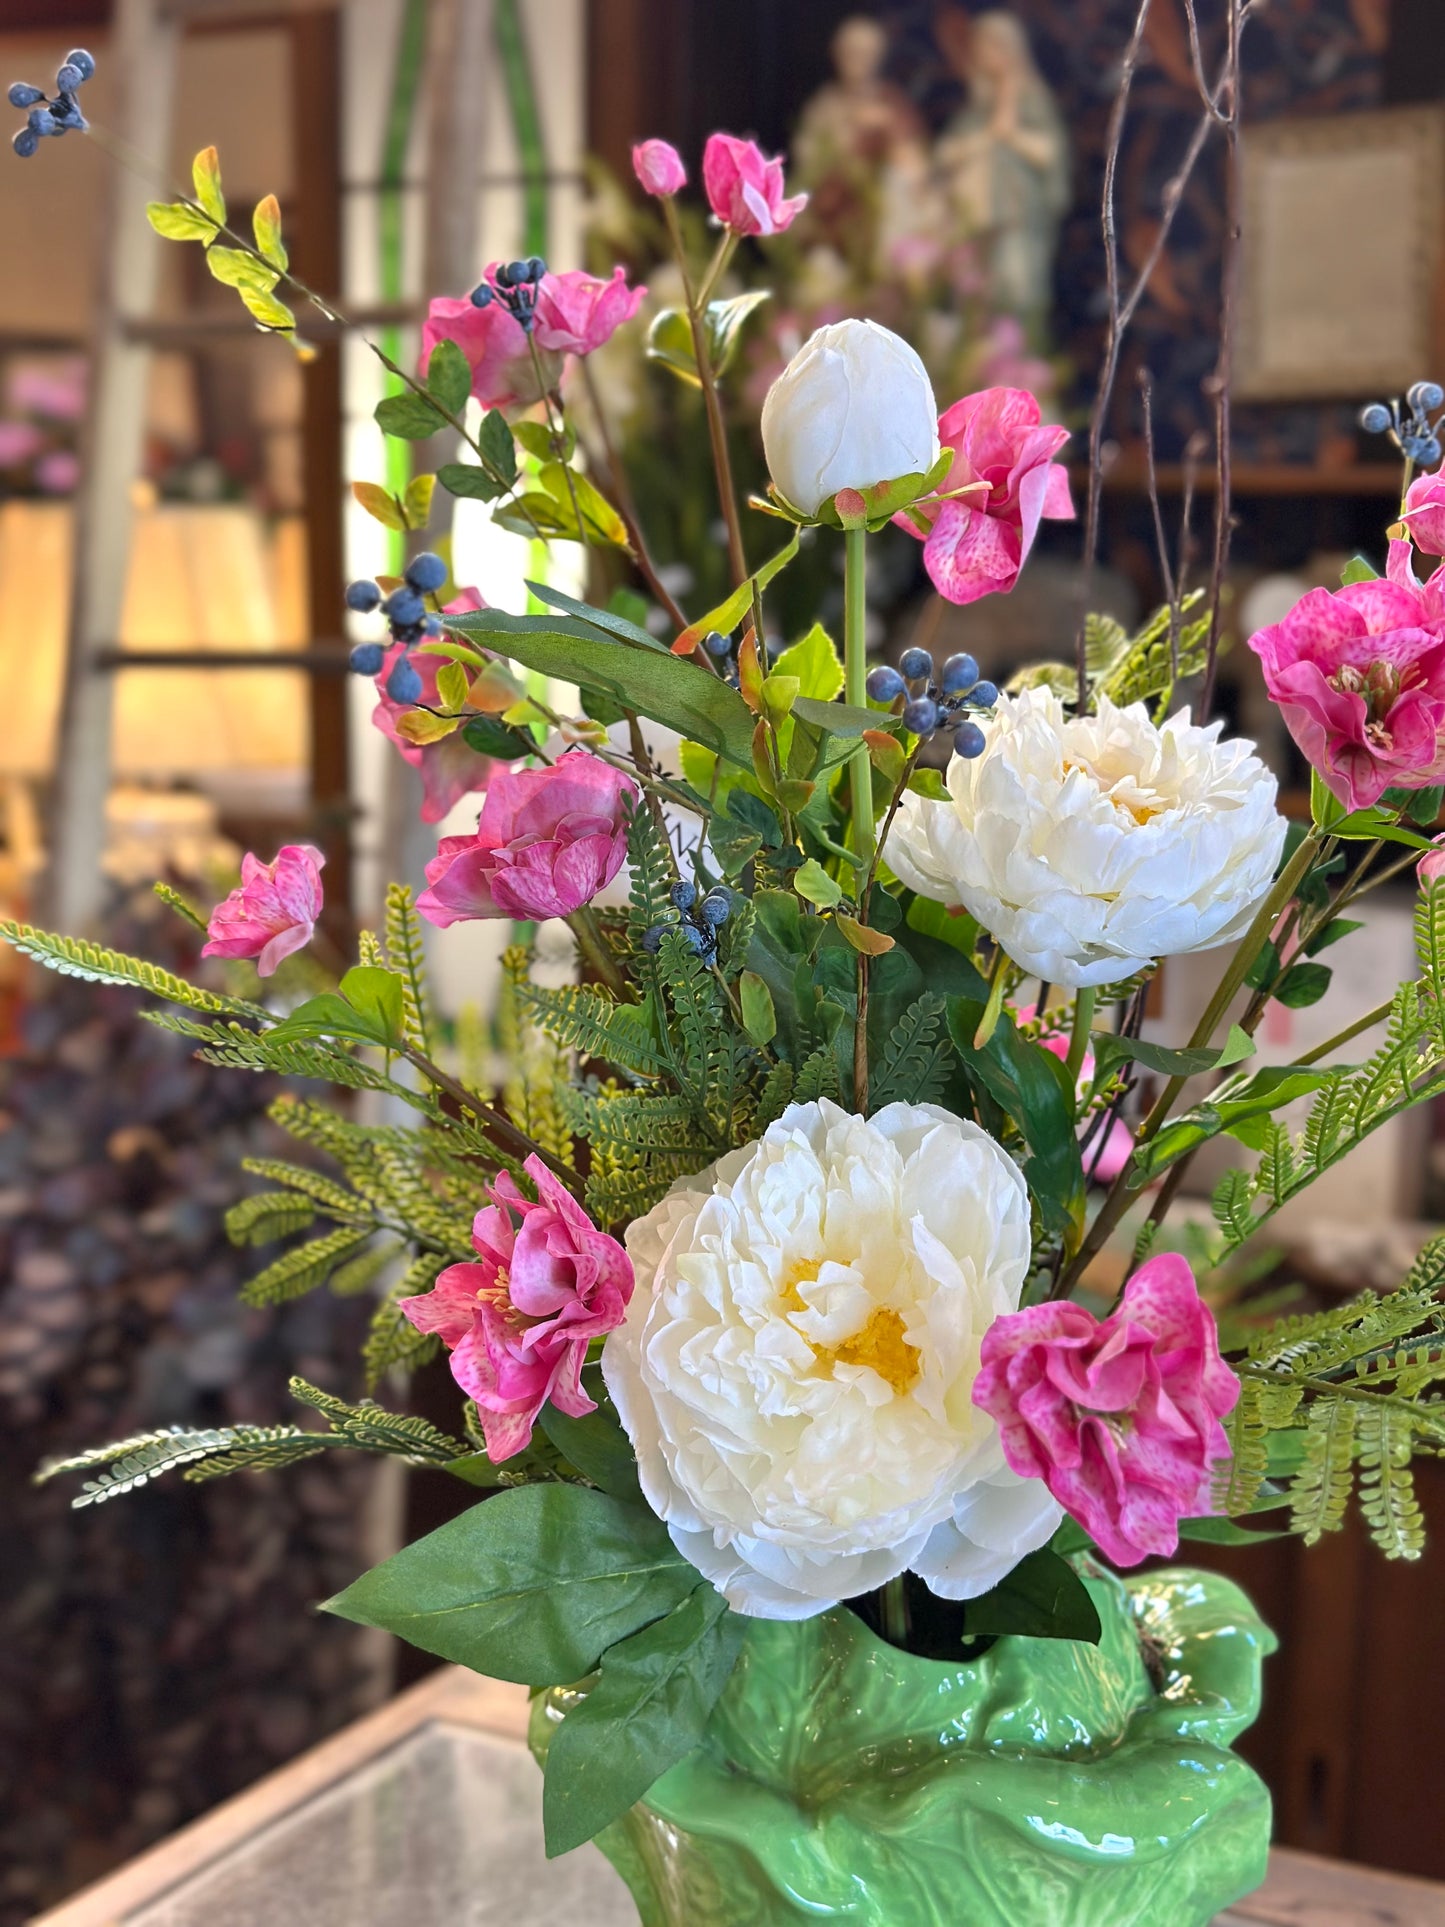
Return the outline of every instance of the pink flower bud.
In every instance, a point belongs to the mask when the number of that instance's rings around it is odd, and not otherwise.
[[[680,156],[673,146],[661,139],[650,139],[633,146],[632,159],[635,176],[646,192],[657,197],[676,195],[686,183],[687,175]]]
[[[770,236],[785,231],[808,204],[806,193],[784,199],[783,164],[781,158],[767,159],[754,142],[715,132],[706,142],[703,164],[704,187],[713,214],[737,235]]]
[[[256,959],[260,976],[270,976],[282,960],[310,941],[324,901],[319,872],[326,859],[321,851],[309,845],[283,845],[272,864],[264,864],[249,852],[242,859],[240,886],[213,910],[207,927],[208,939],[201,955]]]

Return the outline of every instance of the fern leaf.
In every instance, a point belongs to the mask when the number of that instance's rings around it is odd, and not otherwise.
[[[795,1083],[794,1101],[801,1103],[813,1102],[822,1097],[839,1098],[841,1086],[836,1054],[830,1045],[824,1045],[808,1056],[798,1068]]]
[[[1215,1220],[1236,1245],[1245,1242],[1254,1228],[1252,1201],[1255,1194],[1255,1180],[1249,1172],[1235,1168],[1226,1171],[1213,1193],[1211,1203]]]
[[[390,968],[400,974],[403,984],[403,1030],[408,1041],[427,1055],[431,1054],[429,1001],[427,996],[424,935],[409,886],[394,881],[388,886],[385,904],[386,955]]]
[[[781,1061],[769,1071],[758,1100],[754,1126],[760,1132],[779,1117],[792,1101],[795,1080],[792,1066]]]
[[[1424,1524],[1411,1473],[1412,1432],[1410,1415],[1380,1404],[1367,1406],[1358,1414],[1357,1426],[1360,1469],[1359,1502],[1375,1542],[1388,1558],[1418,1559],[1424,1549]]]
[[[529,982],[518,990],[525,1008],[540,1026],[562,1046],[641,1076],[658,1076],[667,1069],[667,1059],[654,1034],[654,1007],[651,1003],[619,1006],[604,992],[589,986],[548,989]]]
[[[669,892],[676,875],[672,854],[651,810],[641,804],[632,811],[628,829],[628,855],[630,886],[627,926],[631,950],[640,967],[650,972],[651,957],[642,944],[646,931],[667,919],[671,909]]]
[[[226,1212],[224,1222],[226,1233],[231,1242],[239,1246],[267,1244],[306,1229],[314,1222],[316,1212],[311,1200],[290,1191],[256,1193],[241,1200]]]
[[[394,1238],[379,1240],[339,1266],[330,1276],[329,1289],[336,1296],[357,1296],[368,1290],[406,1248],[404,1241]]]
[[[1428,1000],[1431,1023],[1437,1038],[1445,1038],[1445,886],[1430,880],[1420,891],[1414,914],[1414,935],[1416,952],[1423,976],[1431,994]]]
[[[870,1106],[876,1110],[893,1101],[918,1104],[936,1101],[943,1093],[952,1049],[944,1027],[945,1007],[943,1000],[926,991],[907,1007],[889,1035],[880,1064],[870,1083]]]
[[[1307,1545],[1316,1543],[1323,1533],[1341,1527],[1354,1481],[1354,1444],[1357,1408],[1352,1401],[1339,1397],[1319,1399],[1312,1405],[1305,1430],[1304,1458],[1289,1487],[1292,1529],[1302,1534]]]
[[[1215,1497],[1220,1510],[1229,1515],[1248,1513],[1259,1494],[1268,1470],[1267,1430],[1262,1413],[1261,1387],[1256,1380],[1245,1378],[1241,1384],[1240,1397],[1225,1423],[1231,1446],[1231,1458],[1218,1468]]]
[[[290,1395],[319,1412],[337,1434],[337,1442],[392,1453],[419,1463],[443,1464],[465,1453],[466,1446],[419,1416],[391,1413],[368,1398],[353,1405],[295,1375],[289,1381]]]
[[[238,1014],[263,1018],[270,1015],[260,1006],[197,986],[155,964],[107,949],[91,941],[47,932],[27,924],[0,920],[0,938],[34,961],[58,973],[98,983],[125,986],[147,991],[169,1002],[203,1011]]]
[[[243,1303],[254,1306],[284,1303],[304,1295],[322,1284],[337,1264],[351,1255],[370,1236],[370,1228],[341,1227],[321,1238],[291,1249],[246,1283],[240,1294]]]
[[[411,1373],[440,1350],[440,1341],[435,1334],[419,1332],[399,1310],[403,1301],[433,1288],[439,1267],[436,1259],[426,1254],[414,1260],[374,1312],[362,1351],[366,1388],[369,1394],[387,1373],[394,1370]]]

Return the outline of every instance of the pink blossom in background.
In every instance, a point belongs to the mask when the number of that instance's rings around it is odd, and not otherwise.
[[[59,495],[71,493],[78,485],[80,477],[80,462],[77,455],[68,450],[54,450],[41,458],[34,469],[37,485],[47,493]]]
[[[319,873],[326,859],[321,851],[310,845],[283,845],[272,864],[265,864],[249,852],[242,857],[240,885],[211,914],[201,955],[231,958],[255,958],[260,976],[271,976],[281,961],[310,942],[323,905],[323,890]]]
[[[1283,620],[1256,633],[1248,644],[1261,661],[1266,685],[1299,749],[1338,800],[1350,811],[1374,804],[1388,787],[1425,788],[1445,774],[1445,612],[1439,580],[1416,584],[1411,568],[1409,543],[1392,541],[1388,577],[1309,591]]]
[[[1419,549],[1428,555],[1445,556],[1445,472],[1437,471],[1417,476],[1406,492],[1402,518]]]
[[[686,185],[687,177],[681,158],[676,149],[663,139],[650,139],[632,146],[632,164],[636,178],[647,193],[658,197],[675,195]]]
[[[808,204],[807,193],[785,199],[782,159],[767,159],[755,143],[719,132],[710,136],[704,149],[703,180],[709,206],[720,222],[739,235],[770,236],[785,231]]]
[[[953,452],[952,466],[940,489],[945,492],[982,481],[988,489],[940,504],[926,501],[916,505],[932,525],[924,541],[924,565],[936,590],[954,604],[967,604],[990,593],[1011,591],[1033,544],[1041,518],[1072,519],[1074,513],[1066,470],[1052,459],[1070,437],[1066,428],[1042,425],[1038,400],[1025,389],[988,388],[960,399],[939,417],[939,441]],[[893,519],[916,536],[920,533],[910,516],[903,513]]]
[[[527,1447],[538,1415],[549,1399],[565,1414],[580,1418],[596,1408],[579,1381],[588,1343],[622,1324],[634,1286],[633,1266],[622,1246],[601,1231],[535,1154],[523,1166],[539,1193],[535,1203],[523,1197],[509,1174],[502,1173],[488,1193],[494,1202],[476,1215],[471,1236],[479,1260],[457,1263],[442,1270],[431,1292],[402,1301],[401,1310],[418,1331],[438,1334],[451,1354],[452,1376],[479,1408],[489,1458],[499,1463]]]
[[[77,421],[83,415],[88,385],[88,368],[85,356],[77,355],[60,359],[28,363],[22,359],[15,363],[6,383],[7,405],[16,412],[38,416],[54,421]]]
[[[436,858],[426,866],[428,888],[416,901],[419,913],[442,928],[460,920],[500,917],[539,919],[567,916],[591,900],[618,873],[625,859],[628,820],[640,793],[630,777],[585,752],[573,750],[551,767],[516,770],[501,767],[492,774],[476,835],[442,838]]]
[[[645,286],[628,287],[625,268],[618,266],[607,281],[580,271],[544,275],[537,292],[535,338],[540,349],[559,353],[586,354],[602,346],[621,325],[633,317],[647,292]]]
[[[0,421],[0,467],[12,467],[28,460],[43,446],[43,438],[40,431],[33,424],[26,422]]]
[[[1177,1548],[1179,1519],[1211,1513],[1212,1464],[1230,1455],[1221,1421],[1239,1398],[1239,1381],[1220,1357],[1215,1319],[1201,1300],[1187,1262],[1176,1254],[1160,1254],[1138,1269],[1124,1289],[1118,1310],[1102,1321],[1072,1301],[1051,1302],[999,1317],[985,1334],[972,1402],[998,1421],[1005,1459],[1016,1474],[1042,1479],[1053,1497],[1086,1529],[1112,1562],[1130,1567],[1149,1554],[1170,1555]]]
[[[1129,1161],[1134,1149],[1134,1133],[1121,1117],[1115,1117],[1108,1126],[1102,1146],[1093,1138],[1084,1162],[1087,1177],[1100,1184],[1111,1184]],[[1056,1031],[1038,1036],[1038,1043],[1061,1061],[1067,1062],[1071,1039],[1065,1034]],[[1081,1064],[1077,1089],[1080,1095],[1092,1082],[1095,1070],[1095,1059],[1092,1052],[1086,1050]],[[1013,1014],[1020,1025],[1028,1024],[1037,1014],[1036,1005],[1020,1006]],[[1084,1121],[1079,1130],[1081,1140],[1085,1138],[1094,1122],[1092,1118]]]
[[[988,385],[1027,390],[1037,397],[1052,392],[1057,385],[1055,371],[1049,362],[1031,353],[1023,325],[1014,316],[998,316],[990,325],[978,372]]]
[[[484,308],[475,307],[468,296],[433,298],[422,329],[419,370],[424,376],[432,351],[441,340],[451,340],[462,350],[472,370],[471,393],[485,408],[530,405],[543,397],[524,331],[500,301],[494,299]],[[543,380],[553,388],[562,376],[563,359],[554,353],[541,353]]]
[[[397,729],[397,719],[417,704],[398,704],[387,693],[387,680],[396,662],[406,653],[423,684],[418,703],[431,707],[441,707],[437,678],[446,659],[410,650],[400,642],[388,647],[375,683],[379,703],[371,716],[374,726],[393,742],[405,760],[421,774],[424,794],[420,817],[426,823],[441,822],[464,795],[485,789],[493,765],[490,759],[470,747],[460,729],[434,743],[419,745],[407,741]],[[476,588],[466,588],[444,608],[444,614],[461,614],[486,607]]]

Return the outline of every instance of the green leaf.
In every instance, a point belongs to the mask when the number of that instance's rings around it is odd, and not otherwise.
[[[216,223],[189,205],[181,202],[172,203],[152,202],[147,205],[147,217],[153,229],[164,238],[181,241],[196,240],[209,243],[217,231]]]
[[[740,343],[743,326],[752,313],[772,297],[769,289],[755,289],[733,297],[709,302],[704,317],[708,342],[708,352],[715,375],[722,376],[731,364]]]
[[[462,737],[469,745],[480,753],[498,760],[509,761],[532,753],[536,746],[534,741],[526,734],[490,715],[483,715],[471,719],[462,729]]]
[[[477,1451],[449,1461],[441,1468],[460,1480],[480,1489],[499,1489],[502,1484],[502,1471],[485,1451]]]
[[[466,356],[454,340],[443,338],[433,348],[427,364],[425,379],[427,392],[441,410],[452,416],[460,416],[470,395],[472,373]]]
[[[374,1026],[375,1033],[390,1041],[401,1042],[404,1000],[404,983],[399,973],[377,966],[358,966],[351,969],[342,977],[339,988],[343,997],[365,1020]]]
[[[539,1420],[542,1430],[573,1468],[611,1497],[636,1503],[640,1498],[635,1458],[631,1444],[614,1415],[602,1405],[582,1418],[564,1414],[553,1404],[544,1405]]]
[[[1305,1008],[1321,1000],[1327,992],[1332,978],[1330,967],[1310,962],[1299,962],[1291,965],[1274,987],[1272,993],[1275,1000],[1290,1008]]]
[[[955,996],[948,999],[948,1029],[970,1081],[978,1083],[1015,1124],[1031,1152],[1023,1171],[1046,1228],[1074,1239],[1083,1223],[1085,1182],[1075,1125],[1073,1094],[1065,1089],[1067,1070],[1053,1054],[1020,1036],[1009,1013],[1002,1014],[984,1050],[975,1050],[973,1040],[986,1006],[982,1000]]]
[[[243,286],[238,289],[242,302],[258,326],[268,331],[290,335],[294,331],[295,315],[272,294],[261,289]]]
[[[554,503],[563,525],[559,533],[598,546],[626,549],[628,545],[627,529],[618,512],[585,475],[556,461],[543,464],[538,480]]]
[[[965,1636],[1012,1635],[1075,1640],[1097,1645],[1102,1635],[1101,1621],[1090,1594],[1071,1564],[1051,1549],[1044,1548],[1027,1556],[993,1590],[967,1603],[965,1610]]]
[[[469,685],[466,670],[460,662],[453,661],[448,663],[438,671],[437,682],[440,706],[451,712],[459,711],[467,701]]]
[[[204,258],[211,274],[219,283],[242,290],[251,290],[267,295],[277,282],[277,273],[246,251],[212,244]]]
[[[419,440],[428,438],[446,426],[444,418],[424,396],[409,390],[404,393],[383,398],[374,408],[374,418],[383,432],[398,439]]]
[[[207,215],[219,226],[226,221],[226,205],[222,189],[218,153],[214,146],[209,146],[195,154],[192,167],[192,174],[196,200]]]
[[[516,481],[517,471],[516,450],[513,431],[500,409],[492,407],[484,415],[477,438],[481,459],[496,472],[509,487]]]
[[[1341,572],[1341,587],[1378,579],[1378,572],[1363,554],[1356,554],[1346,564]]]
[[[647,359],[659,362],[691,386],[700,387],[690,325],[686,314],[677,309],[664,309],[657,314],[650,327],[645,352]]]
[[[1329,825],[1330,834],[1345,840],[1378,841],[1392,842],[1426,852],[1435,846],[1430,839],[1395,823],[1387,811],[1377,805],[1341,816]]]
[[[1270,939],[1266,939],[1246,974],[1244,982],[1251,989],[1265,989],[1272,983],[1281,966],[1281,959],[1277,945]]]
[[[406,487],[403,500],[403,507],[409,527],[414,530],[424,530],[429,523],[434,492],[437,478],[434,474],[424,473],[413,477]]]
[[[670,653],[668,645],[652,635],[623,611],[611,606],[603,610],[576,599],[547,584],[528,580],[524,586],[538,601],[573,618],[602,635],[657,653]],[[613,597],[614,602],[627,592],[618,590]],[[643,614],[647,606],[642,603]]]
[[[449,626],[525,666],[607,696],[643,716],[713,750],[744,769],[751,770],[754,719],[740,695],[726,683],[698,665],[664,650],[620,648],[583,625],[548,617],[514,617],[493,609],[449,618]]]
[[[394,497],[385,488],[370,482],[356,481],[351,484],[352,498],[375,520],[393,531],[403,531],[408,527],[405,515]]]
[[[1226,1545],[1246,1545],[1288,1536],[1285,1531],[1266,1531],[1250,1529],[1240,1526],[1231,1518],[1220,1516],[1205,1516],[1182,1519],[1178,1522],[1179,1537],[1203,1543]]]
[[[760,1046],[765,1046],[771,1042],[777,1031],[777,1019],[772,997],[767,985],[756,972],[745,970],[739,980],[739,994],[743,1027],[750,1040]]]
[[[664,1618],[614,1646],[603,1657],[600,1675],[582,1702],[570,1710],[552,1736],[545,1763],[544,1826],[547,1856],[555,1857],[587,1841],[634,1805],[657,1779],[695,1749],[740,1653],[746,1624],[710,1585],[701,1585]]]
[[[833,641],[821,624],[815,623],[805,636],[784,650],[772,665],[773,673],[798,677],[801,696],[829,703],[840,694],[844,685],[844,667]]]
[[[710,631],[730,635],[751,611],[755,589],[760,595],[795,557],[799,547],[800,534],[796,530],[788,543],[732,592],[724,601],[687,626],[678,639],[679,644],[697,642]]]
[[[842,899],[843,893],[841,886],[814,858],[809,858],[793,873],[792,884],[798,894],[820,909],[831,909]]]
[[[1135,1151],[1131,1164],[1131,1184],[1135,1189],[1151,1181],[1184,1155],[1209,1138],[1226,1132],[1257,1149],[1261,1133],[1256,1127],[1274,1111],[1333,1082],[1334,1072],[1289,1066],[1269,1066],[1248,1077],[1232,1079],[1200,1105],[1168,1121],[1148,1144]]]
[[[437,479],[443,488],[455,496],[487,502],[495,500],[506,492],[506,485],[487,470],[475,464],[452,462],[441,464],[437,472]]]
[[[275,194],[266,195],[256,206],[253,215],[253,233],[258,250],[269,264],[280,271],[288,268],[288,254],[281,237],[281,221],[279,204]]]
[[[1361,921],[1338,917],[1333,919],[1314,934],[1303,946],[1305,954],[1312,956],[1365,926]]]
[[[550,1686],[579,1680],[593,1670],[606,1649],[668,1614],[698,1585],[698,1574],[677,1552],[660,1522],[647,1510],[581,1486],[551,1483],[509,1490],[478,1505],[366,1573],[323,1607],[345,1619],[391,1631],[414,1645],[484,1674],[533,1686]]]
[[[1257,1048],[1253,1040],[1237,1025],[1231,1025],[1225,1044],[1220,1047],[1187,1048],[1175,1049],[1142,1040],[1105,1033],[1095,1033],[1091,1041],[1099,1076],[1114,1064],[1125,1059],[1137,1062],[1160,1075],[1189,1077],[1230,1065],[1253,1054]]]

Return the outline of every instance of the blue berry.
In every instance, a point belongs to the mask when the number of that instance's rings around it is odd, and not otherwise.
[[[526,264],[527,278],[534,284],[540,282],[547,270],[545,259],[537,256],[529,257]]]
[[[49,107],[34,107],[30,112],[28,118],[28,129],[41,138],[52,137],[58,134],[61,130]]]
[[[1412,411],[1418,414],[1434,410],[1445,401],[1445,392],[1438,383],[1427,381],[1419,381],[1411,385],[1406,395],[1406,401]]]
[[[671,886],[669,896],[674,908],[683,913],[691,909],[697,897],[696,885],[686,880],[680,880]]]
[[[435,637],[441,635],[445,626],[440,617],[433,613],[425,616],[420,625],[422,633],[428,637]]]
[[[8,91],[8,99],[11,106],[22,110],[27,109],[46,98],[43,90],[28,83],[16,82],[11,85]]]
[[[1384,433],[1390,428],[1392,420],[1389,409],[1382,403],[1375,402],[1364,407],[1358,416],[1360,427],[1367,433]]]
[[[718,658],[724,657],[729,653],[731,646],[730,637],[715,630],[705,633],[702,639],[704,649],[711,655]]]
[[[1000,694],[994,682],[981,680],[976,682],[970,693],[970,701],[982,707],[991,708],[997,703]]]
[[[943,665],[941,686],[944,693],[950,695],[964,694],[973,689],[979,680],[979,667],[975,658],[969,653],[958,653],[949,657]]]
[[[879,703],[889,703],[904,692],[906,686],[903,678],[896,669],[887,665],[879,665],[869,672],[866,682],[866,692],[871,699]]]
[[[929,677],[933,669],[933,659],[928,651],[918,647],[913,647],[904,651],[899,662],[899,668],[903,676],[911,681]]]
[[[710,947],[709,937],[694,924],[684,923],[676,927],[685,945],[696,954],[700,954]]]
[[[412,704],[419,700],[423,690],[422,679],[412,663],[404,655],[394,665],[387,679],[386,692],[392,701],[402,704]]]
[[[356,613],[364,614],[371,613],[379,606],[381,599],[381,592],[377,584],[371,580],[357,580],[349,584],[345,593],[345,602],[348,609]]]
[[[668,926],[662,925],[654,925],[645,931],[641,939],[642,949],[649,954],[657,954],[660,949],[662,939]]]
[[[349,660],[351,670],[360,676],[373,677],[380,673],[385,657],[385,650],[382,644],[377,642],[366,642],[356,646],[351,650]]]
[[[986,745],[986,738],[983,731],[976,722],[966,719],[958,725],[954,739],[955,753],[966,759],[972,759],[981,754]]]
[[[381,607],[394,626],[407,627],[420,624],[426,612],[422,598],[410,586],[402,586],[389,594]]]
[[[926,695],[911,699],[905,706],[902,715],[905,726],[915,734],[922,736],[928,735],[938,726],[939,712],[937,704]]]
[[[1421,441],[1414,458],[1422,467],[1431,468],[1438,464],[1441,458],[1442,448],[1439,438],[1433,435]]]
[[[494,291],[488,283],[484,281],[472,289],[470,296],[471,305],[478,309],[484,309],[489,306],[494,298]]]
[[[58,70],[56,76],[56,88],[63,93],[72,93],[83,83],[85,76],[72,64],[66,61]]]
[[[431,593],[441,588],[447,578],[447,566],[441,557],[432,552],[421,552],[405,568],[405,581],[418,593]]]
[[[15,153],[22,158],[29,158],[35,154],[39,145],[39,136],[28,126],[17,131],[12,138],[12,146]]]
[[[498,289],[510,289],[513,284],[514,263],[500,263],[494,270],[493,279]]]
[[[705,925],[715,927],[725,923],[731,915],[732,903],[730,894],[724,889],[714,889],[707,894],[698,910],[698,918]]]
[[[67,54],[65,64],[79,73],[82,82],[93,77],[96,70],[96,63],[92,55],[85,48],[74,48]]]

